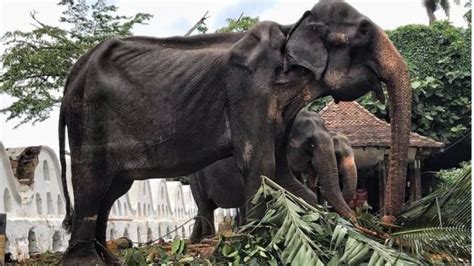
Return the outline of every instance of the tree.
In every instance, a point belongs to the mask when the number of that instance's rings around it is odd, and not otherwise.
[[[38,20],[35,12],[31,12],[31,17],[35,24],[35,29],[31,31],[18,31],[8,32],[1,38],[7,48],[4,54],[0,58],[4,68],[0,74],[0,92],[13,96],[14,103],[0,111],[9,115],[8,120],[15,118],[22,118],[20,125],[29,122],[35,122],[47,119],[52,108],[60,103],[62,89],[70,69],[76,60],[89,49],[105,39],[113,37],[122,37],[132,35],[131,30],[136,24],[143,24],[153,16],[149,14],[139,13],[132,17],[121,16],[116,14],[118,7],[111,5],[107,5],[104,0],[97,0],[96,4],[88,5],[83,1],[76,2],[70,1],[63,1],[58,3],[66,8],[59,20],[61,27],[47,25]]]
[[[434,13],[437,9],[438,10],[440,6],[448,17],[449,17],[450,5],[448,0],[423,0],[423,4],[427,12],[427,14],[429,18],[429,25],[431,25],[436,21],[436,17]]]
[[[245,31],[249,29],[257,23],[259,22],[259,18],[255,17],[243,16],[243,12],[238,19],[234,19],[230,18],[226,19],[228,25],[217,30],[217,32],[241,32]]]
[[[426,9],[429,20],[429,25],[431,25],[436,21],[436,17],[434,13],[440,8],[443,10],[448,18],[449,20],[450,14],[450,4],[448,0],[423,0],[423,5]],[[468,22],[469,24],[470,22],[470,9],[464,16]],[[459,5],[461,4],[460,0],[454,0],[455,5]],[[470,7],[470,4],[471,0],[469,0],[465,5],[465,7]]]

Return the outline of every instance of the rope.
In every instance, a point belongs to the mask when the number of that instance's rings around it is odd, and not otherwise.
[[[464,140],[471,135],[471,131],[468,132],[468,133],[453,143],[452,143],[447,147],[444,149],[443,153],[445,153],[445,152]]]
[[[205,217],[197,215],[197,216],[191,218],[186,221],[180,225],[176,227],[171,231],[160,237],[154,240],[151,240],[144,243],[142,242],[138,242],[132,241],[132,243],[140,245],[151,245],[160,240],[168,236],[182,228],[188,223],[191,221],[197,219],[195,218],[199,218],[206,221],[210,226],[212,228],[213,228],[212,223]],[[215,234],[214,229],[212,233]]]

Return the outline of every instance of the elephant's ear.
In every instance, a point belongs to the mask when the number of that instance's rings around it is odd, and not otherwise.
[[[313,21],[314,17],[310,15],[311,11],[307,11],[293,27],[288,35],[286,47],[287,64],[286,68],[294,65],[298,65],[311,70],[314,74],[317,80],[319,80],[325,69],[327,64],[328,54],[323,42],[323,38],[327,32],[327,28],[324,24]]]
[[[235,64],[247,68],[250,72],[254,72],[261,63],[278,65],[282,59],[282,49],[286,41],[286,37],[281,30],[279,25],[272,22],[262,22],[250,30],[237,42],[232,46],[230,56],[230,61]]]

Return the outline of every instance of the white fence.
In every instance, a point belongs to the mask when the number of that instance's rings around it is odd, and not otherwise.
[[[34,177],[31,183],[27,184],[18,181],[13,172],[10,156],[21,154],[23,149],[12,149],[6,150],[0,141],[0,213],[7,213],[7,221],[6,234],[7,238],[6,251],[12,253],[13,257],[20,260],[26,258],[31,254],[48,251],[63,251],[67,246],[69,236],[61,226],[65,211],[65,202],[60,175],[60,166],[56,155],[51,148],[43,146],[37,157],[37,164],[34,170]],[[168,182],[163,179],[151,179],[143,181],[136,181],[128,192],[116,201],[111,211],[107,232],[107,239],[125,236],[137,243],[142,243],[161,237],[174,230],[180,225],[197,214],[197,208],[188,185],[183,185],[179,182]],[[171,238],[177,235],[186,237],[190,235],[194,221],[191,221],[184,227],[171,234]],[[218,216],[230,212],[219,210]],[[71,193],[72,188],[69,184],[69,192]]]

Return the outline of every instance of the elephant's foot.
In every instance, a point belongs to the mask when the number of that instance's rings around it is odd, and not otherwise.
[[[97,250],[95,245],[96,241],[94,240],[90,240],[88,241],[79,241],[70,245],[66,251],[63,258],[63,265],[71,266],[94,265],[100,265],[98,266],[106,265],[106,263],[99,254]]]
[[[95,242],[96,249],[101,256],[105,259],[105,263],[108,265],[122,265],[122,263],[120,259],[111,252],[108,248],[104,246],[100,243],[99,242]]]
[[[193,244],[200,243],[200,242],[202,239],[202,222],[200,217],[198,216],[194,218],[195,220],[195,222],[192,233],[190,237],[190,242]]]
[[[199,235],[195,234],[192,234],[190,238],[190,242],[193,244],[195,244],[200,243],[203,238]]]

